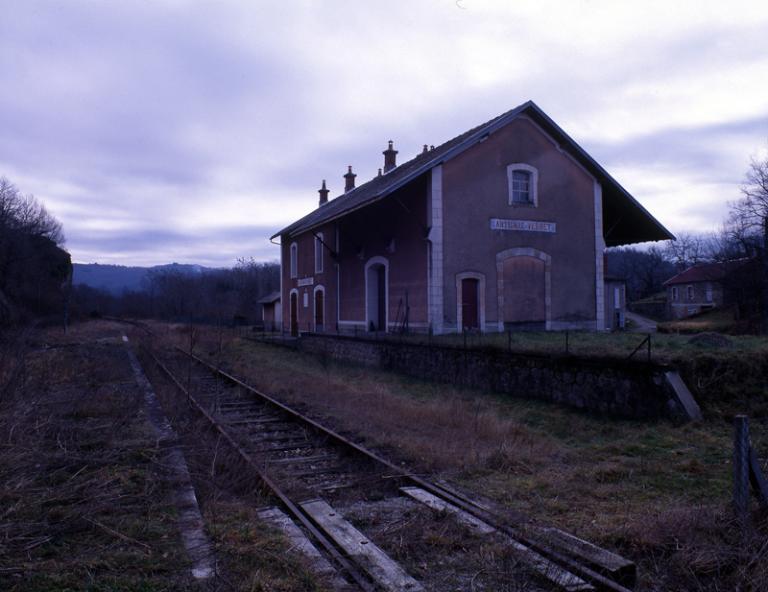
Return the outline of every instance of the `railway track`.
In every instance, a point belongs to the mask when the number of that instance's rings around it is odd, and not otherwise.
[[[320,572],[336,572],[335,587],[341,590],[394,590],[415,591],[440,588],[417,581],[366,536],[345,520],[340,509],[355,501],[406,499],[424,511],[448,514],[478,538],[493,537],[507,546],[539,583],[542,590],[630,592],[637,578],[634,563],[557,529],[535,526],[488,502],[474,500],[446,484],[428,481],[409,472],[253,387],[237,377],[177,348],[172,350],[147,351],[153,362],[189,403],[240,456],[279,503],[277,507],[265,511],[262,517],[283,528],[307,554]],[[465,589],[475,589],[474,582]]]

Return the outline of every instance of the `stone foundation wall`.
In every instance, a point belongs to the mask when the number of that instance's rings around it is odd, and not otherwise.
[[[682,417],[683,411],[664,375],[669,367],[643,362],[586,359],[566,356],[525,355],[490,349],[480,350],[373,340],[342,336],[326,336],[307,334],[298,339],[297,348],[301,351],[337,360],[395,371],[418,378],[507,394],[517,397],[542,399],[601,414],[629,418],[646,419],[664,417]]]

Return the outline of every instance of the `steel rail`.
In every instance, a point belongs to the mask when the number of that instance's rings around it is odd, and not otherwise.
[[[209,370],[273,405],[293,417],[334,440],[338,443],[389,469],[393,474],[390,478],[399,479],[417,486],[454,505],[506,534],[522,544],[584,577],[592,583],[612,592],[632,592],[632,590],[613,580],[592,568],[564,554],[545,541],[535,539],[509,524],[507,518],[497,512],[493,512],[481,507],[469,499],[455,492],[449,491],[416,475],[404,471],[398,466],[283,403],[264,393],[228,372],[214,366],[193,354],[175,345],[176,350],[197,362]]]
[[[186,397],[196,410],[201,414],[214,426],[216,430],[238,454],[255,472],[264,485],[273,493],[288,512],[294,516],[311,534],[364,592],[375,592],[376,588],[362,574],[319,530],[310,519],[279,487],[259,466],[254,460],[213,416],[209,413],[204,408],[179,381],[163,362],[158,359],[151,350],[144,348],[158,366],[169,378],[172,382]]]

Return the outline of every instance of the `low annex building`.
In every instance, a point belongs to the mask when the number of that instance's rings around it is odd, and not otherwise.
[[[258,300],[258,304],[262,307],[262,325],[265,331],[275,331],[280,328],[282,319],[281,302],[281,295],[278,290],[277,292],[273,292]]]
[[[529,328],[605,330],[613,325],[612,313],[606,310],[604,255],[605,247],[675,238],[531,100],[434,148],[426,145],[418,156],[398,166],[392,141],[384,152],[384,167],[375,178],[357,187],[351,165],[346,172],[344,193],[331,200],[324,180],[317,209],[275,234],[281,245],[281,296],[284,329],[292,331],[390,331],[404,328],[438,334],[465,330],[494,331]]]

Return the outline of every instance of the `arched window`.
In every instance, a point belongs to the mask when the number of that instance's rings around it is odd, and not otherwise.
[[[314,244],[315,268],[315,273],[323,273],[323,242],[324,240],[323,233],[318,233],[315,235]]]
[[[290,278],[298,278],[298,272],[297,268],[298,264],[298,247],[296,243],[292,243],[290,246]]]

